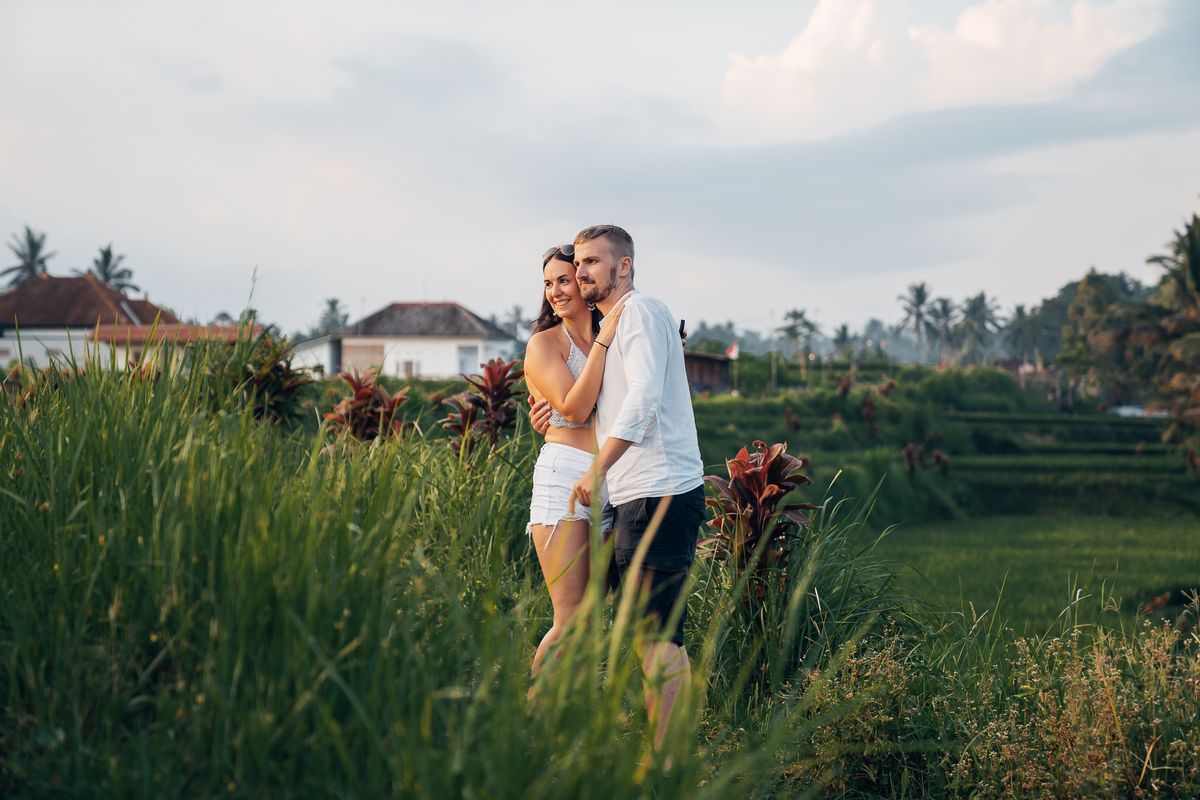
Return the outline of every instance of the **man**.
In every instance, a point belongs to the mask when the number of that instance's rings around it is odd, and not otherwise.
[[[626,304],[606,360],[603,381],[596,409],[596,435],[600,448],[591,474],[584,476],[572,490],[572,499],[590,504],[593,487],[605,478],[615,514],[615,564],[620,581],[645,588],[649,594],[648,614],[659,635],[641,652],[643,673],[655,682],[646,688],[646,704],[656,749],[660,748],[679,692],[690,677],[690,664],[682,637],[687,605],[680,599],[687,572],[694,559],[698,530],[704,517],[703,471],[680,338],[673,314],[663,302],[637,292],[634,286],[634,245],[629,233],[613,224],[585,228],[574,240],[574,260],[581,296],[607,315],[619,303]],[[550,410],[541,402],[529,414],[539,431]],[[644,538],[649,539],[640,569],[633,575],[634,557]],[[677,601],[684,611],[675,625],[667,625]],[[657,527],[650,525],[658,511],[661,515]]]

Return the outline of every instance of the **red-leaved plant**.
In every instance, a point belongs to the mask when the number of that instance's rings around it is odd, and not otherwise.
[[[728,479],[710,475],[703,479],[718,492],[705,501],[715,512],[708,524],[716,532],[702,541],[698,550],[708,557],[732,558],[739,576],[748,569],[759,572],[775,564],[786,552],[790,538],[796,537],[810,522],[804,511],[819,508],[811,503],[784,503],[785,498],[796,488],[812,482],[804,472],[810,461],[806,458],[787,455],[787,443],[777,443],[770,446],[756,439],[752,445],[757,451],[752,453],[744,446],[734,458],[727,461]],[[765,536],[769,539],[756,559],[753,555]]]
[[[451,433],[450,446],[456,453],[463,454],[463,447],[469,453],[475,442],[485,439],[493,446],[497,444],[502,431],[515,426],[520,406],[520,399],[512,389],[523,378],[523,370],[516,368],[517,360],[505,361],[499,357],[480,365],[483,370],[480,375],[462,376],[475,390],[457,393],[442,402],[453,410],[441,422],[443,428]]]
[[[370,370],[360,375],[356,370],[353,374],[343,371],[338,375],[350,386],[351,393],[338,402],[331,412],[323,415],[332,431],[347,430],[354,437],[361,440],[372,440],[385,435],[402,436],[405,423],[399,412],[401,406],[407,399],[408,385],[391,394],[376,383],[377,377],[375,372]]]

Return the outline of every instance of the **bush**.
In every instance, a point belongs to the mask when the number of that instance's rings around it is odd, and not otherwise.
[[[404,432],[405,422],[399,411],[407,399],[408,386],[390,394],[376,383],[376,375],[372,370],[361,376],[356,370],[353,374],[342,371],[339,376],[350,387],[350,394],[342,398],[323,418],[332,432],[346,431],[356,439],[370,441],[382,436],[399,436]]]
[[[976,693],[960,708],[971,740],[948,770],[952,790],[961,791],[987,790],[992,797],[1060,796],[1133,796],[1196,797],[1200,789],[1200,661],[1195,639],[1187,643],[1175,629],[1147,627],[1127,639],[1102,632],[1090,638],[1077,629],[1048,640],[1018,640],[1014,645],[1012,672],[996,694]]]

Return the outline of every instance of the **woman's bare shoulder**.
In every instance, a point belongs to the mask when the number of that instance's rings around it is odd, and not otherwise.
[[[526,345],[527,353],[532,351],[540,355],[548,356],[561,350],[558,333],[558,327],[556,326],[532,334]]]

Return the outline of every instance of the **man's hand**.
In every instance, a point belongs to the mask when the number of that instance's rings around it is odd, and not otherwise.
[[[603,481],[603,474],[597,482],[596,473],[596,466],[592,467],[580,478],[571,491],[569,502],[568,515],[574,515],[577,501],[590,507],[592,499],[593,488]]]
[[[536,400],[532,394],[528,396],[528,401],[532,407],[529,412],[529,419],[534,430],[543,436],[549,428],[549,422],[552,412],[552,408],[546,400]]]

